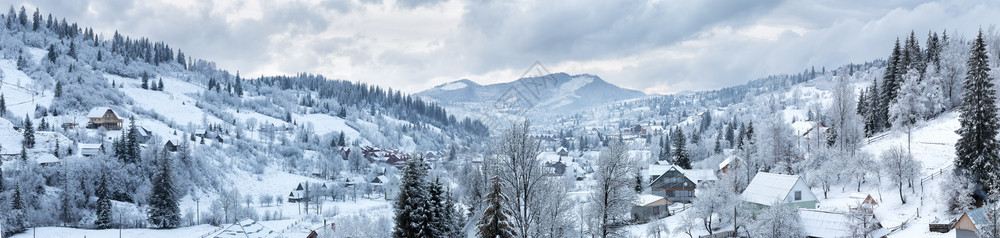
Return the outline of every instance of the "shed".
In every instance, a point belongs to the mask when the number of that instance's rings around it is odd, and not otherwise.
[[[633,204],[631,211],[632,218],[637,221],[646,221],[661,218],[669,215],[669,206],[672,202],[661,196],[646,194],[642,194]]]
[[[803,230],[804,234],[808,237],[853,237],[856,229],[852,224],[850,218],[845,214],[826,211],[821,211],[809,209],[801,209],[799,212],[799,223]],[[885,237],[889,232],[878,223],[876,219],[876,223],[871,226],[873,230],[867,232],[867,237]]]
[[[52,154],[48,153],[45,153],[36,158],[36,163],[37,163],[42,166],[49,166],[58,165],[60,162],[59,158]]]
[[[105,147],[104,149],[103,144],[94,144],[78,143],[78,151],[80,151],[80,154],[84,156],[95,156],[105,152]]]
[[[978,230],[991,222],[984,208],[981,207],[964,212],[955,223],[953,227],[955,229],[957,238],[974,238],[979,237]]]

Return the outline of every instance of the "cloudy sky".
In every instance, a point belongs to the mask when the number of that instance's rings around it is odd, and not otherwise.
[[[115,30],[127,35],[162,40],[192,56],[214,61],[224,68],[248,76],[312,72],[335,78],[389,86],[413,93],[446,82],[466,78],[485,84],[514,80],[537,60],[553,72],[597,74],[609,82],[652,94],[720,88],[768,75],[800,71],[811,66],[834,66],[886,57],[893,39],[915,30],[923,43],[929,30],[973,36],[978,28],[1000,22],[1000,1],[881,1],[859,0],[788,1],[665,0],[633,1],[578,0],[510,1],[422,0],[418,1],[362,0],[306,1],[294,0],[139,0],[56,0],[18,1],[2,0],[9,5],[22,5],[91,27],[109,37]]]

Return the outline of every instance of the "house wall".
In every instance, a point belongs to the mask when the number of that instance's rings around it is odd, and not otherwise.
[[[963,229],[956,229],[956,238],[978,238],[978,235],[976,231]]]
[[[813,206],[808,208],[815,208],[815,204],[818,198],[812,192],[810,188],[809,188],[800,178],[786,196],[783,202],[789,204],[794,203],[799,204],[806,203],[811,201]],[[802,191],[802,199],[798,201],[794,201],[794,195],[795,191]]]
[[[957,220],[954,226],[955,229],[962,229],[966,230],[977,231],[978,230],[967,214],[963,214],[958,221]]]
[[[640,221],[645,221],[664,217],[667,213],[667,206],[663,205],[656,206],[633,206],[631,212],[633,219]]]

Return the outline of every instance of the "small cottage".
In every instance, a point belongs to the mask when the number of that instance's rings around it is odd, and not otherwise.
[[[776,174],[763,172],[758,172],[751,182],[745,189],[742,195],[743,201],[757,205],[760,207],[768,207],[775,203],[784,204],[801,208],[816,209],[817,198],[799,176],[793,175]]]
[[[290,202],[297,202],[304,201],[305,199],[305,186],[303,186],[303,183],[299,183],[296,188],[292,190],[288,196],[287,201]]]
[[[48,153],[45,153],[36,158],[36,163],[37,163],[41,166],[52,166],[60,164],[60,162],[59,158],[52,154]]]
[[[661,196],[672,202],[676,202],[689,203],[695,198],[695,191],[697,187],[711,181],[717,181],[713,170],[686,170],[676,166],[670,165],[651,165],[648,171],[649,183],[650,190],[653,195]]]
[[[164,150],[172,152],[176,152],[179,145],[173,140],[167,140],[164,145]]]
[[[850,237],[861,234],[853,234],[859,232],[857,227],[854,227],[850,217],[845,214],[833,212],[808,209],[801,209],[799,212],[799,223],[803,230],[805,237]],[[890,232],[881,225],[872,213],[870,221],[875,224],[869,224],[870,230],[864,232],[864,237],[884,237]]]
[[[982,207],[974,209],[964,212],[955,223],[953,227],[956,232],[956,238],[974,238],[979,237],[979,229],[983,228],[991,223],[991,222],[984,208]]]

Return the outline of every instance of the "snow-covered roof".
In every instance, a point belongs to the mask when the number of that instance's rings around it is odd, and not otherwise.
[[[967,211],[966,212],[966,213],[974,224],[978,227],[981,227],[985,225],[985,224],[989,224],[989,220],[987,215],[983,207],[978,208]]]
[[[705,181],[713,181],[717,180],[717,178],[714,171],[710,169],[694,169],[688,170],[668,164],[662,165],[652,164],[647,171],[647,177],[654,177],[659,176],[665,173],[670,170],[670,168],[674,167],[686,177],[694,182]]]
[[[91,109],[87,115],[88,118],[98,118],[103,117],[105,113],[109,110],[110,110],[117,115],[118,115],[118,113],[112,109],[108,107],[98,107]]]
[[[799,176],[768,173],[764,172],[759,172],[756,175],[748,186],[747,186],[742,195],[745,201],[761,204],[769,205],[777,201],[783,200],[789,193],[799,179]]]
[[[47,153],[44,153],[36,159],[37,164],[55,163],[59,162],[59,160],[55,155]]]
[[[845,214],[807,209],[802,209],[798,211],[800,224],[806,236],[813,237],[851,237],[853,228],[848,218]],[[872,237],[881,237],[889,232],[883,228],[880,227],[871,233]]]
[[[648,194],[641,194],[635,202],[634,204],[638,206],[648,206],[653,203],[657,202],[657,201],[665,199],[665,198],[660,196]]]
[[[82,143],[78,143],[79,150],[80,149],[101,149],[99,148],[103,145],[101,144],[92,144]]]
[[[731,163],[732,163],[735,157],[736,156],[729,156],[719,164],[719,168],[720,170],[724,168],[730,164]]]
[[[269,238],[277,234],[272,230],[253,220],[249,220],[238,221],[211,237],[218,238]]]

